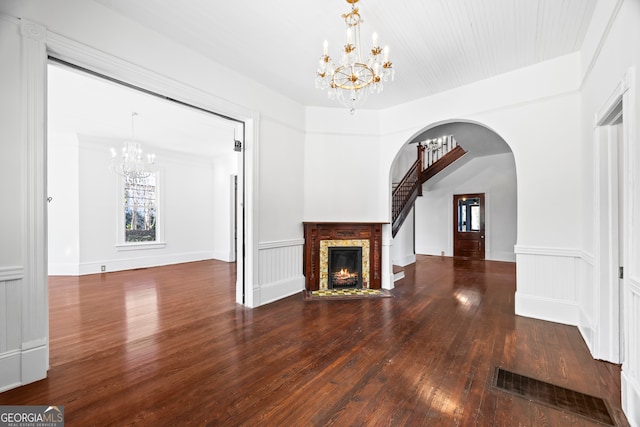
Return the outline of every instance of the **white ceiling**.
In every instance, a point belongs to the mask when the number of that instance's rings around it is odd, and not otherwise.
[[[363,49],[368,50],[372,32],[378,32],[381,45],[389,45],[396,74],[395,81],[386,85],[383,94],[369,97],[363,108],[385,108],[520,68],[579,50],[596,4],[597,0],[362,0],[357,3],[364,21],[362,28]],[[325,38],[329,41],[329,55],[339,58],[339,49],[344,43],[344,22],[340,16],[351,8],[345,0],[302,1],[298,0],[234,0],[230,1],[192,0],[181,2],[173,0],[93,0],[135,21],[276,90],[305,105],[336,107],[335,101],[328,100],[326,94],[314,87],[315,71]]]
[[[160,149],[212,157],[232,152],[236,122],[188,107],[82,72],[53,63],[48,66],[48,132],[53,133],[75,133],[119,140],[132,139],[140,142],[146,153]]]
[[[377,31],[381,45],[389,44],[396,80],[387,84],[382,94],[370,96],[363,108],[385,108],[579,50],[597,0],[361,0],[358,4],[363,19],[362,30],[363,49],[368,47],[371,33]],[[337,107],[336,101],[328,100],[326,94],[314,87],[315,71],[324,39],[329,40],[329,54],[336,58],[343,43],[344,23],[340,15],[351,8],[345,0],[304,1],[298,0],[235,0],[231,1],[191,0],[182,3],[172,0],[93,0],[242,74],[276,90],[305,105]],[[49,129],[54,131],[83,133],[112,138],[129,138],[131,134],[131,112],[137,112],[134,136],[140,141],[170,149],[210,155],[229,152],[234,136],[232,122],[102,80],[57,66],[51,66],[49,87]]]

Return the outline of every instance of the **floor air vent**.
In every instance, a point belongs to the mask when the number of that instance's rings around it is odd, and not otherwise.
[[[496,368],[493,381],[493,387],[515,394],[531,401],[549,406],[563,411],[572,413],[606,425],[616,426],[603,399],[578,392],[508,371],[501,368]]]

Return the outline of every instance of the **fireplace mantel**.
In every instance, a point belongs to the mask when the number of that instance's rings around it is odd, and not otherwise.
[[[348,246],[351,242],[366,241],[369,255],[368,260],[368,282],[366,286],[372,289],[381,289],[382,227],[383,223],[341,222],[304,222],[304,264],[305,286],[308,291],[321,289],[321,271],[320,267],[321,241],[341,241]]]

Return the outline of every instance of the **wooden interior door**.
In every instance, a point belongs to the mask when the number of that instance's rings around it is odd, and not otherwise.
[[[453,202],[454,219],[453,223],[454,245],[454,256],[466,257],[477,259],[485,259],[485,227],[484,204],[484,193],[473,194],[453,195]]]

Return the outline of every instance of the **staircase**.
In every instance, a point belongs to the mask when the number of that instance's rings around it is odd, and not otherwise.
[[[436,139],[418,142],[418,157],[416,161],[398,184],[394,186],[392,197],[392,235],[394,238],[411,210],[417,197],[422,196],[422,184],[443,170],[466,153],[456,142],[452,135]]]

